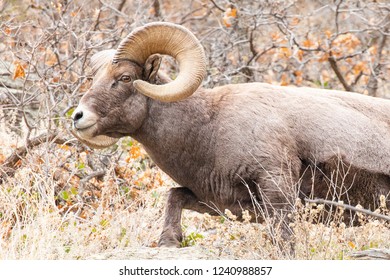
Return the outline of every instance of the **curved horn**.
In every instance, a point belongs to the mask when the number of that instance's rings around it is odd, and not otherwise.
[[[157,100],[167,102],[178,101],[188,97],[194,93],[200,85],[206,72],[206,60],[204,51],[202,46],[195,36],[189,30],[182,26],[171,23],[163,22],[151,23],[136,29],[121,42],[113,59],[114,62],[124,59],[133,61],[143,66],[149,56],[156,53],[170,55],[178,61],[180,69],[180,73],[176,79],[168,84],[160,85],[151,84],[142,80],[136,80],[133,84],[135,88],[143,94]]]

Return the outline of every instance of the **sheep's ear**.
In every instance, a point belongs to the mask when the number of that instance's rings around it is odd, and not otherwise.
[[[154,55],[149,56],[145,63],[144,67],[143,76],[144,80],[151,82],[155,82],[156,77],[161,63],[162,57],[161,55],[157,54],[152,54]]]
[[[98,70],[104,65],[109,64],[107,63],[112,63],[113,58],[116,52],[116,50],[112,49],[108,50],[101,51],[95,54],[91,57],[91,62],[92,74],[95,75]]]

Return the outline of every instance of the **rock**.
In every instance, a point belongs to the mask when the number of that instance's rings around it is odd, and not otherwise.
[[[211,259],[219,259],[217,253],[209,249],[198,246],[192,246],[194,247],[176,248],[153,248],[147,247],[131,248],[119,250],[114,250],[110,251],[100,254],[93,255],[87,258],[91,260],[136,260],[143,259],[166,260],[173,259],[188,260]]]

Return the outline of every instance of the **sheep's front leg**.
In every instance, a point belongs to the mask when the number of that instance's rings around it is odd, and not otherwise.
[[[169,191],[168,199],[166,208],[165,213],[165,220],[163,230],[158,243],[158,246],[171,247],[179,247],[182,240],[181,219],[182,210],[187,209],[194,210],[200,212],[204,212],[210,209],[200,203],[196,196],[189,189],[184,187],[174,188]]]
[[[269,229],[276,245],[283,251],[287,250],[289,252],[293,254],[294,250],[294,242],[291,227],[290,229],[288,214],[292,212],[297,195],[296,184],[297,181],[293,179],[290,173],[267,172],[267,176],[263,176],[258,182],[258,195],[262,202],[264,214],[265,217],[270,217],[271,224]],[[280,234],[281,240],[275,237]]]

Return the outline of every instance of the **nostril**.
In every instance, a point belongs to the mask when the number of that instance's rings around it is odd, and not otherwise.
[[[83,117],[83,113],[84,112],[80,111],[75,114],[73,119],[75,122],[79,120]]]

